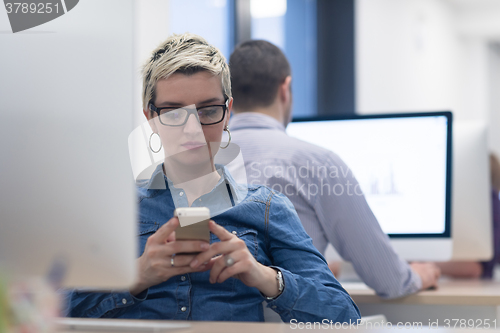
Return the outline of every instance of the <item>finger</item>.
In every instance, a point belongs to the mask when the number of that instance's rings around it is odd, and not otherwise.
[[[217,258],[209,260],[207,263],[201,263],[203,264],[196,269],[198,269],[203,266],[204,267],[202,271],[212,270],[210,269],[212,269],[214,264],[215,264],[217,259],[215,259]]]
[[[176,255],[174,258],[174,267],[178,267],[189,266],[191,262],[196,256],[197,255]],[[171,265],[171,260],[169,260],[173,257],[168,257],[164,259]]]
[[[220,240],[221,241],[226,241],[231,239],[236,236],[227,231],[225,228],[217,224],[212,220],[210,220],[209,223],[209,228],[211,232],[217,236]]]
[[[209,243],[205,241],[189,241],[179,241],[171,242],[165,245],[169,251],[169,255],[173,254],[182,253],[194,253],[207,251],[210,247]]]
[[[238,244],[231,242],[226,241],[222,241],[211,244],[208,250],[199,254],[193,261],[191,264],[191,267],[197,267],[201,263],[207,262],[213,257],[220,254],[224,254],[232,252],[238,249]]]
[[[209,281],[212,284],[217,282],[217,279],[222,271],[226,268],[225,260],[224,256],[221,256],[214,260],[214,262],[213,266],[210,272]]]
[[[239,262],[244,258],[245,253],[241,251],[236,251],[229,254],[222,256],[221,257],[218,262],[214,264],[214,266],[211,270],[210,274],[210,278],[212,283],[219,282],[219,277],[222,272],[226,269],[235,265]],[[228,255],[230,257],[234,260],[234,264],[231,266],[227,266],[225,261]]]
[[[171,242],[175,241],[176,237],[175,235],[176,233],[174,230],[167,238],[167,243],[170,242]]]
[[[175,276],[184,274],[189,273],[203,271],[206,267],[206,265],[203,265],[197,268],[192,268],[189,266],[176,267],[172,267],[169,259],[168,261],[164,260],[157,260],[149,267],[148,272],[148,276],[154,281],[158,281],[151,285],[155,285],[159,283],[158,279],[163,282]]]
[[[438,280],[437,279],[433,279],[432,283],[432,287],[435,288],[437,288],[438,284]]]
[[[212,264],[209,262],[205,264],[203,264],[195,268],[192,268],[189,266],[183,266],[186,267],[190,267],[194,273],[195,272],[203,272],[211,270],[213,264]]]
[[[171,267],[168,269],[170,273],[170,276],[176,276],[185,274],[189,273],[198,272],[206,270],[206,265],[202,265],[197,268],[192,268],[189,266],[175,267]]]
[[[434,288],[437,288],[438,284],[438,280],[440,276],[440,269],[436,266],[434,266],[433,277],[432,283]]]
[[[247,268],[245,262],[241,261],[237,263],[230,267],[226,267],[221,273],[217,279],[217,283],[222,283],[228,279],[228,278],[233,277],[237,278],[237,275],[244,272]]]
[[[441,278],[441,274],[440,270],[437,270],[436,275],[436,284],[438,279],[439,281],[440,276]]]
[[[166,223],[159,228],[150,238],[154,238],[155,241],[159,243],[165,243],[174,230],[179,226],[179,222],[177,217],[173,217]]]

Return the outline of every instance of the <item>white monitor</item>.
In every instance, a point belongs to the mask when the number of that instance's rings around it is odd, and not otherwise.
[[[132,81],[134,73],[132,57],[132,1],[114,0],[106,1],[90,0],[81,2],[68,13],[41,26],[15,34],[11,33],[6,13],[0,10],[0,169],[0,272],[16,277],[45,275],[55,262],[66,262],[67,274],[63,282],[66,287],[127,288],[134,282],[137,253],[136,197],[128,150],[127,138],[132,128]]]
[[[491,187],[489,161],[487,125],[480,122],[455,122],[453,132],[453,203],[452,207],[453,260],[482,261],[490,260],[493,255],[493,247],[491,195]]]
[[[321,146],[338,154],[352,171],[357,179],[369,205],[384,231],[391,237],[391,242],[402,257],[408,260],[447,260],[451,258],[452,247],[450,227],[451,183],[451,112],[446,112],[428,113],[396,114],[296,120],[288,125],[287,132],[290,136]]]

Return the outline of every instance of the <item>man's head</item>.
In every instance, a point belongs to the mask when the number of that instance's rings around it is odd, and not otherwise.
[[[274,45],[266,41],[260,40],[251,40],[243,43],[237,46],[230,58],[230,65],[232,76],[232,88],[234,99],[234,112],[245,112],[249,111],[266,113],[283,122],[285,126],[290,122],[292,101],[291,94],[291,71],[289,63],[282,51]]]

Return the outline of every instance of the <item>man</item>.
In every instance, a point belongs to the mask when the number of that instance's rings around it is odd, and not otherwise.
[[[234,103],[230,126],[233,142],[240,146],[249,184],[264,184],[287,195],[294,205],[307,233],[312,237],[314,245],[324,254],[327,244],[331,243],[344,260],[351,262],[362,280],[384,298],[396,298],[436,286],[440,273],[439,268],[432,263],[414,263],[409,265],[396,254],[369,207],[363,195],[353,195],[357,182],[352,173],[345,175],[339,170],[349,170],[342,160],[332,152],[286,135],[285,128],[291,120],[292,96],[290,87],[292,78],[289,63],[280,49],[268,42],[256,40],[246,42],[238,46],[230,57]],[[341,195],[335,195],[333,189],[340,186],[345,189]],[[311,188],[325,190],[323,195],[312,194]],[[332,175],[329,170],[333,168],[340,171]]]

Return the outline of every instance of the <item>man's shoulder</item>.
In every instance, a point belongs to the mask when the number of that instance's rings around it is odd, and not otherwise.
[[[340,156],[328,149],[288,135],[286,132],[271,129],[264,132],[262,129],[243,129],[236,132],[233,136],[234,143],[240,147],[246,164],[250,164],[256,162],[266,164],[270,162],[277,163],[280,165],[288,165],[292,164],[298,166],[309,163],[331,165],[340,167],[345,165]]]
[[[310,162],[327,163],[331,165],[340,165],[344,164],[341,158],[333,151],[309,142],[293,137],[286,135],[287,139],[286,144],[292,152],[294,159],[300,161],[305,161],[309,160]]]
[[[331,151],[327,149],[317,145],[297,138],[287,135],[285,136],[287,137],[289,143],[293,144],[296,149],[300,151],[310,151],[324,153],[331,153]]]

